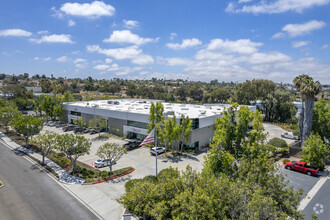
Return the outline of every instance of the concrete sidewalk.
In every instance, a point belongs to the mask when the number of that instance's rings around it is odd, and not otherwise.
[[[63,170],[61,167],[51,160],[46,157],[45,158],[45,164],[48,166],[57,173],[59,177],[59,181],[66,184],[70,184],[72,185],[76,184],[81,185],[84,181],[84,179],[70,175],[67,171]],[[4,144],[9,147],[13,150],[22,152],[40,161],[42,161],[42,155],[40,155],[40,154],[30,150],[16,143],[9,138],[4,134],[0,131],[0,137],[3,141]]]

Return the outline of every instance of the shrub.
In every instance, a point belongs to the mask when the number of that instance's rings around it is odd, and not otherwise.
[[[109,172],[105,171],[102,171],[100,176],[104,179],[107,179],[109,176]]]
[[[284,165],[286,162],[290,162],[290,160],[288,159],[284,159],[283,162]]]
[[[126,192],[129,192],[132,187],[136,184],[139,184],[144,181],[141,179],[133,179],[128,181],[127,181],[125,185],[125,188]]]
[[[148,182],[155,183],[157,182],[157,178],[155,176],[151,175],[147,176],[146,175],[143,179],[143,180]]]
[[[281,148],[277,150],[278,152],[279,153],[284,154],[288,154],[289,152],[289,148],[288,147],[286,148]]]
[[[85,182],[90,183],[94,181],[93,178],[86,178]]]
[[[280,138],[274,137],[276,138],[271,139],[268,144],[274,146],[278,148],[287,148],[288,146],[285,140],[284,140]]]

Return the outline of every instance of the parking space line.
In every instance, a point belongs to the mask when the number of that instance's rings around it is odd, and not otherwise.
[[[298,210],[304,210],[308,204],[316,194],[326,181],[329,178],[323,177],[322,176],[319,180],[314,186],[308,193],[305,198],[301,201],[299,205]]]

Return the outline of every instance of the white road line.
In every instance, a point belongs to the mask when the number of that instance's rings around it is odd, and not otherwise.
[[[308,204],[316,194],[326,181],[329,178],[325,177],[321,177],[320,179],[308,193],[304,199],[300,202],[298,209],[300,210],[304,210]]]

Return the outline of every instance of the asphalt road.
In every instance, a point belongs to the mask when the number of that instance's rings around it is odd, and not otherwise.
[[[280,168],[281,173],[285,176],[285,178],[289,180],[288,186],[290,187],[293,186],[295,190],[302,189],[304,192],[304,194],[307,194],[314,186],[319,180],[319,177],[311,176],[309,176],[306,174],[290,170],[287,170],[283,168]]]
[[[85,207],[76,199],[52,179],[45,173],[25,159],[15,153],[1,143],[0,144],[0,178],[5,186],[0,189],[0,218],[8,220],[13,219],[22,219],[26,220],[33,219],[46,219],[50,220],[67,219],[97,219],[97,217]]]
[[[317,214],[319,220],[329,220],[330,218],[330,205],[329,207],[330,201],[330,180],[328,179],[316,194],[306,207],[303,212],[305,215],[305,219],[311,219],[311,217],[313,213]]]

